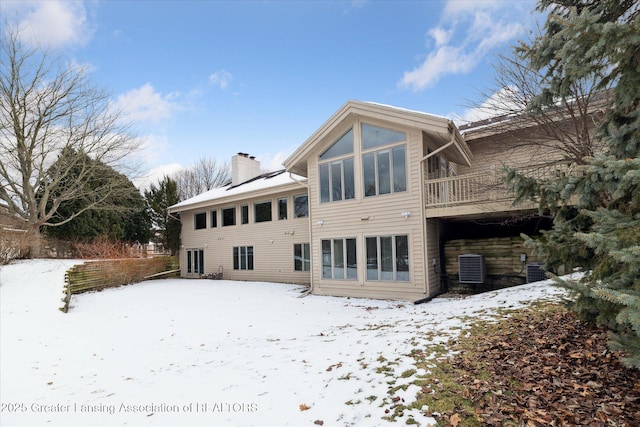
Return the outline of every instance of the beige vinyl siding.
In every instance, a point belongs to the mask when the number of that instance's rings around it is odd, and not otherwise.
[[[203,212],[203,208],[181,212],[182,220],[182,238],[181,261],[182,275],[186,277],[186,249],[204,249],[205,273],[217,272],[219,267],[223,268],[224,278],[234,280],[264,281],[306,284],[310,283],[310,272],[294,271],[294,243],[309,243],[309,227],[308,218],[293,218],[293,196],[307,193],[302,185],[298,190],[266,196],[262,195],[240,201],[235,204],[228,202],[206,208],[207,216],[207,229],[194,230],[193,217],[195,212]],[[254,270],[233,270],[233,246],[253,246]],[[254,223],[254,202],[260,202],[272,201],[272,221]],[[237,221],[235,226],[221,227],[221,208],[236,206]],[[277,220],[277,200],[287,196],[288,220]],[[249,224],[239,224],[240,212],[239,207],[244,204],[249,204]],[[210,214],[211,209],[218,209],[218,227],[211,229]]]
[[[427,244],[425,261],[428,277],[429,288],[427,297],[435,295],[441,291],[441,285],[439,272],[441,267],[440,262],[439,239],[439,232],[437,222],[433,220],[427,220],[426,223],[427,228],[426,232],[427,238]],[[435,258],[435,267],[434,269],[433,262]]]
[[[458,166],[458,175],[481,172],[494,173],[500,174],[503,166],[520,167],[539,165],[561,159],[562,155],[560,151],[552,152],[548,149],[540,150],[533,144],[524,145],[512,142],[519,136],[495,136],[469,141],[469,146],[472,151],[474,156],[474,160],[471,167]]]
[[[360,147],[360,122],[356,120],[331,132],[324,144],[318,144],[316,151],[310,155],[308,165],[310,189],[309,194],[310,211],[313,215],[310,219],[313,240],[311,244],[313,280],[313,291],[317,294],[408,300],[416,300],[425,297],[425,280],[421,200],[419,160],[422,156],[422,139],[421,132],[408,129],[399,129],[383,122],[364,120],[369,124],[403,131],[407,133],[406,154],[407,191],[363,198],[363,189],[362,153]],[[326,203],[320,203],[318,171],[318,155],[352,125],[354,129],[354,165],[355,195],[354,199]],[[369,237],[407,235],[409,246],[410,276],[408,282],[396,281],[366,281],[366,257],[365,238]],[[321,239],[356,238],[358,274],[357,280],[330,280],[322,278],[322,256]],[[401,214],[406,211],[411,212],[410,218],[404,218]]]

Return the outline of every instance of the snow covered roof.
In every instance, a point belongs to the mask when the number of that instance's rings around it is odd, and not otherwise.
[[[273,172],[269,172],[258,176],[235,186],[230,184],[220,187],[215,188],[183,201],[182,201],[168,208],[170,212],[178,212],[187,209],[197,208],[202,206],[220,202],[228,202],[239,196],[246,198],[250,197],[252,193],[275,193],[288,190],[288,187],[302,186],[306,182],[306,178],[293,174],[286,173],[284,169]]]
[[[376,106],[378,106],[395,110],[402,112],[404,112],[422,115],[437,118],[448,121],[452,120],[448,117],[440,115],[430,113],[426,113],[422,111],[409,109],[390,105],[371,101],[360,101],[365,104],[370,104]]]

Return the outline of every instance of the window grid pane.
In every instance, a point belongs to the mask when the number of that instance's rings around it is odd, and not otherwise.
[[[206,228],[206,213],[202,212],[204,213],[198,213],[194,214],[194,228],[197,230]]]
[[[394,147],[392,151],[393,163],[393,192],[399,192],[406,191],[406,177],[405,154],[405,149],[404,145],[399,147]]]
[[[378,257],[378,239],[375,237],[366,237],[366,247],[367,271],[366,276],[368,280],[378,280],[378,264],[379,266]]]
[[[241,207],[241,224],[248,224],[249,220],[249,209],[248,205],[244,205],[242,206]]]
[[[288,215],[287,208],[287,200],[286,198],[282,198],[278,200],[278,219],[281,220],[286,220]]]
[[[272,220],[272,201],[265,202],[259,203],[254,204],[254,222],[258,223],[261,222],[267,222]]]
[[[338,139],[335,143],[319,156],[320,160],[324,160],[332,158],[351,153],[353,153],[353,129],[349,129],[345,134]]]
[[[389,237],[380,237],[380,254],[381,276],[381,280],[393,280],[393,275],[394,259],[393,250],[392,239],[389,235]]]
[[[342,200],[342,162],[332,162],[331,165],[331,200],[334,201]]]
[[[253,250],[253,246],[249,246],[248,248],[247,246],[247,269],[249,270],[253,270],[254,268],[254,261]]]
[[[310,256],[310,244],[306,242],[303,246],[304,252],[303,250],[304,267],[304,271],[310,271],[310,261],[311,263]]]
[[[235,225],[236,219],[235,207],[231,208],[229,208],[223,209],[222,214],[223,217],[222,220],[223,221],[222,226],[230,226]]]
[[[323,203],[330,202],[330,189],[329,168],[329,164],[322,164],[319,166],[320,184],[320,202]]]
[[[391,174],[390,169],[390,151],[385,151],[377,153],[377,158],[378,188],[379,194],[387,194],[391,192],[390,178]]]
[[[333,239],[333,264],[334,266],[333,277],[337,279],[345,279],[344,259],[343,239]]]
[[[234,270],[238,270],[239,268],[239,247],[233,247],[233,268]]]
[[[332,278],[332,259],[331,244],[331,240],[322,240],[322,278]]]
[[[409,261],[408,240],[408,236],[403,235],[401,236],[395,236],[396,268],[396,279],[399,281],[409,281]]]
[[[354,175],[354,162],[353,158],[348,158],[343,160],[344,186],[344,200],[355,198]]]
[[[362,122],[361,128],[362,140],[362,145],[363,149],[367,149],[390,144],[406,141],[406,135],[404,132],[396,131],[371,125]]]
[[[246,247],[242,246],[244,247],[240,247],[240,268],[241,270],[245,270],[247,269],[247,265],[246,260],[247,262],[246,253]]]
[[[353,279],[353,280],[357,279],[357,264],[356,243],[356,239],[346,239],[345,242],[346,250],[347,272],[347,279]]]
[[[294,270],[297,271],[302,271],[303,267],[303,261],[302,244],[294,244]]]
[[[377,194],[376,185],[375,160],[375,153],[370,153],[363,156],[363,163],[364,185],[364,191],[365,197],[371,196],[375,196]]]
[[[294,196],[294,218],[308,217],[308,196],[306,195]]]
[[[217,226],[217,210],[212,210],[211,213],[211,228],[216,228]]]

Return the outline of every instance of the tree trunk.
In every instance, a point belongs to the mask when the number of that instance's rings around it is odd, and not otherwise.
[[[29,248],[28,258],[32,258],[32,259],[41,257],[41,253],[42,235],[40,231],[40,226],[36,225],[32,225],[29,230],[29,238],[28,242]]]

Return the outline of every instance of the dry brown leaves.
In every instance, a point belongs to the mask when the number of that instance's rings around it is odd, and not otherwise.
[[[619,361],[619,354],[613,353],[607,348],[607,335],[605,331],[593,328],[577,320],[574,314],[562,309],[551,311],[541,316],[534,311],[502,322],[498,333],[479,334],[474,340],[475,350],[458,354],[449,361],[460,375],[459,381],[466,387],[465,397],[473,402],[477,416],[484,425],[495,426],[512,423],[529,426],[569,426],[578,425],[601,426],[640,426],[640,371],[624,367]],[[457,424],[456,412],[442,414],[444,419]]]

